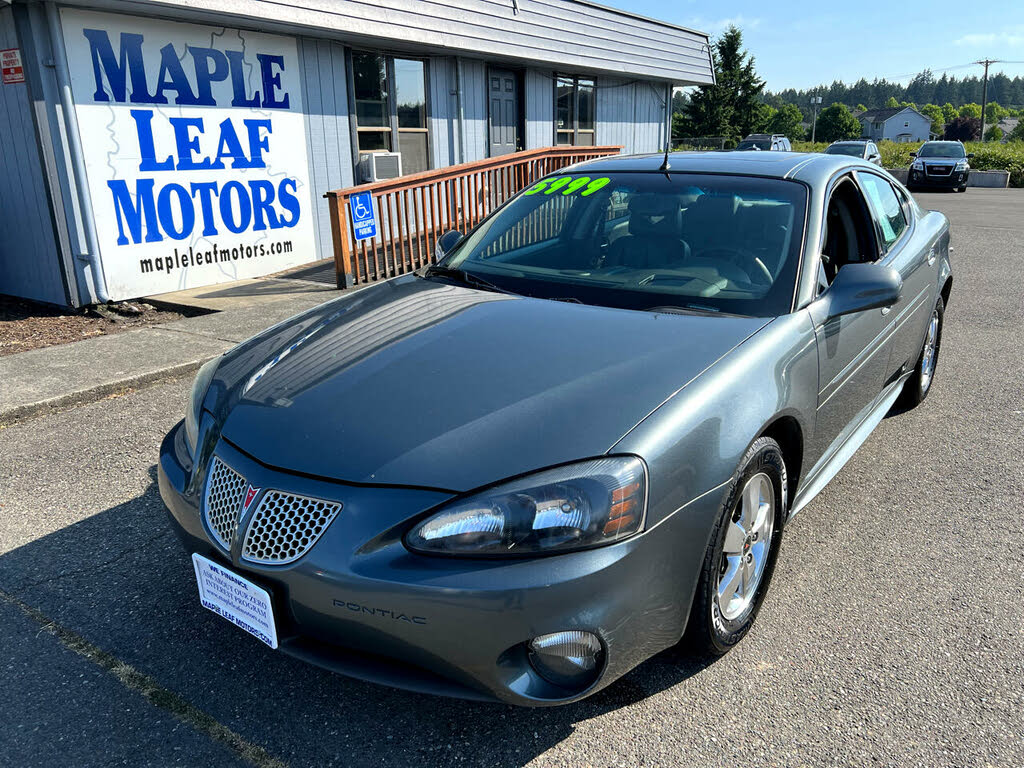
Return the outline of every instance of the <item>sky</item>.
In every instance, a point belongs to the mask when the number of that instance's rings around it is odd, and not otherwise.
[[[871,80],[877,77],[905,82],[922,69],[929,68],[938,76],[947,68],[949,76],[982,75],[982,66],[961,66],[982,58],[1024,61],[1024,0],[984,0],[974,3],[934,0],[927,2],[804,2],[733,0],[723,4],[709,0],[598,0],[604,4],[715,35],[732,23],[742,29],[745,47],[755,58],[758,72],[773,92],[789,87],[801,89],[839,79],[851,84],[861,77]],[[989,72],[1003,71],[1009,76],[1024,75],[1024,64],[995,64]]]

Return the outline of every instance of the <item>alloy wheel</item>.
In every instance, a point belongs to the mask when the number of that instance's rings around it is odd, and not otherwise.
[[[775,491],[770,477],[762,472],[751,477],[743,487],[737,508],[726,532],[715,597],[715,601],[723,618],[733,620],[743,614],[754,600],[763,577],[771,549],[771,542],[775,518]]]
[[[928,327],[922,357],[920,384],[922,395],[927,392],[930,387],[935,367],[939,324],[939,316],[936,309],[932,314]]]

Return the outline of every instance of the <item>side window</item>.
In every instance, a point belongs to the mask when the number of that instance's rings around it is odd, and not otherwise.
[[[859,176],[860,181],[873,216],[878,224],[882,234],[884,250],[888,250],[900,237],[906,228],[907,223],[903,208],[895,191],[889,182],[882,178],[873,174],[866,173]]]

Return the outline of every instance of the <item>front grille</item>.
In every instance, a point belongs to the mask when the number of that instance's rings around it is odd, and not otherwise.
[[[239,512],[246,492],[246,480],[239,474],[218,458],[214,457],[210,470],[204,501],[204,513],[207,524],[221,546],[230,551],[238,519]]]
[[[927,168],[929,175],[942,176],[946,176],[950,174],[952,170],[952,166],[929,165]]]
[[[253,563],[279,565],[292,562],[302,557],[313,546],[342,508],[342,504],[270,490],[266,492],[248,527],[242,550],[242,559]]]

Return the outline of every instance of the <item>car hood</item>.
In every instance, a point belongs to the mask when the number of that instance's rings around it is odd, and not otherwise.
[[[343,481],[467,490],[535,469],[602,454],[673,393],[767,323],[768,319],[640,312],[512,296],[408,276],[367,288],[284,322],[226,354],[205,402],[220,420],[223,438],[269,466]]]
[[[967,162],[967,158],[933,157],[919,157],[915,159],[918,160],[925,165],[955,165],[960,162]]]

